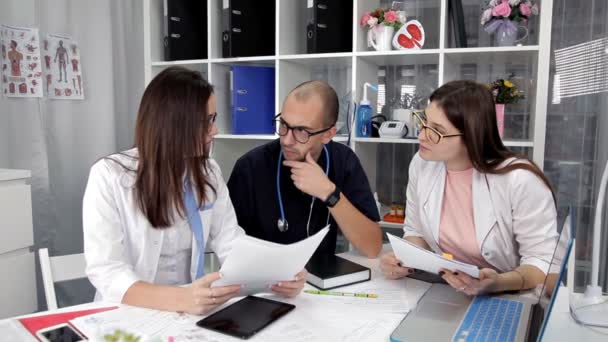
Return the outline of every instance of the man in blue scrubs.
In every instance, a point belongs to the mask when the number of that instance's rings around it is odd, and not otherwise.
[[[249,235],[266,240],[285,244],[299,241],[317,232],[329,223],[332,227],[319,248],[316,254],[335,254],[338,229],[362,254],[375,258],[381,250],[382,235],[378,222],[380,218],[367,178],[357,157],[347,146],[331,141],[336,133],[335,123],[338,117],[338,98],[333,88],[323,81],[308,81],[293,89],[284,101],[281,113],[277,115],[277,132],[280,138],[250,151],[237,161],[228,182],[228,186],[239,224]]]

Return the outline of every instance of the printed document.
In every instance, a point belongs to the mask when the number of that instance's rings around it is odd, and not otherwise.
[[[223,277],[213,283],[212,287],[240,284],[245,285],[240,294],[262,292],[269,292],[269,286],[278,282],[293,280],[296,274],[303,270],[305,266],[329,230],[329,226],[327,226],[307,239],[287,245],[270,242],[244,235],[238,238],[234,243],[232,250],[219,270]]]
[[[476,266],[453,260],[444,257],[433,252],[420,247],[404,239],[395,236],[391,234],[387,234],[388,237],[396,257],[409,267],[433,273],[438,274],[441,269],[445,269],[455,271],[457,270],[465,273],[475,278],[479,278],[479,270]]]

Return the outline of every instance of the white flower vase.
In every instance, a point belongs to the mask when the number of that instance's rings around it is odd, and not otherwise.
[[[368,30],[367,39],[368,47],[372,47],[378,51],[386,51],[392,49],[392,40],[394,33],[394,27],[390,26],[380,25],[376,25]]]

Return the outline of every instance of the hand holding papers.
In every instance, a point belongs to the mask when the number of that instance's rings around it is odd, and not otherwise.
[[[422,248],[413,244],[408,241],[390,234],[387,234],[393,250],[397,258],[401,260],[406,266],[437,274],[438,274],[441,269],[456,270],[463,272],[475,278],[479,278],[479,270],[476,266],[452,260]]]
[[[292,244],[286,245],[266,241],[247,236],[239,237],[234,243],[232,250],[220,269],[222,278],[213,283],[212,287],[240,284],[245,285],[245,289],[240,292],[247,292],[252,293],[256,290],[267,290],[268,286],[277,282],[293,279],[295,275],[303,269],[329,230],[329,225],[309,238]]]

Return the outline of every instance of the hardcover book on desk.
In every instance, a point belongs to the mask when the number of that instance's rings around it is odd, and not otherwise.
[[[273,134],[275,130],[273,119],[275,114],[274,110],[275,88],[275,69],[271,67],[243,66],[232,66],[230,74],[232,121],[233,134]]]
[[[371,272],[369,268],[334,255],[329,256],[323,255],[314,255],[305,267],[308,272],[307,282],[321,290],[326,290],[371,280]]]

